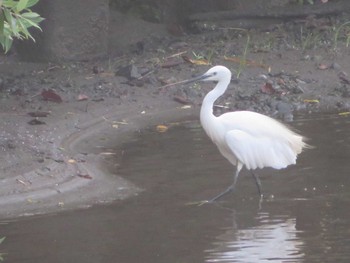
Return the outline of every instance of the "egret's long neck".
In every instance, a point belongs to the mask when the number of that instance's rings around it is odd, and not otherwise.
[[[217,83],[217,84],[214,89],[209,92],[205,97],[202,104],[200,114],[200,119],[203,126],[205,126],[206,121],[210,119],[215,117],[213,113],[213,108],[214,102],[226,91],[228,84],[229,86],[230,79],[226,80],[223,80]]]

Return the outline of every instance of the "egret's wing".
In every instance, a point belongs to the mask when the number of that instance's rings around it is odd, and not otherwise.
[[[267,116],[258,113],[247,111],[240,111],[236,112],[232,112],[226,113],[222,115],[218,118],[223,125],[225,126],[225,130],[228,131],[238,130],[243,131],[255,138],[264,139],[271,139],[275,143],[281,143],[288,147],[291,147],[295,155],[301,153],[304,147],[305,148],[309,146],[304,142],[305,138],[287,127],[283,124]]]
[[[225,138],[227,144],[236,157],[245,165],[247,169],[253,169],[267,167],[272,167],[276,169],[284,168],[291,164],[296,164],[296,155],[290,146],[289,142],[280,139],[276,139],[265,136],[258,136],[252,135],[247,132],[240,130],[232,130],[226,133]]]

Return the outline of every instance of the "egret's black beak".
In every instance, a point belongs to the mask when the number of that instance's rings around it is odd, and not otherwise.
[[[208,74],[204,74],[199,76],[198,76],[191,79],[185,81],[184,84],[192,83],[192,82],[204,80],[212,75]]]

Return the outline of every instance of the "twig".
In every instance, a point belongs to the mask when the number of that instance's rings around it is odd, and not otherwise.
[[[184,54],[188,52],[186,51],[181,51],[181,52],[174,54],[164,58],[165,60],[171,58],[179,56]]]
[[[173,86],[180,84],[182,84],[187,82],[190,80],[182,80],[182,81],[171,83],[164,85],[158,88],[158,90],[161,90],[168,87]]]

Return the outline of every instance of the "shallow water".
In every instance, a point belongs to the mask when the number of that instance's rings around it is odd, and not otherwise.
[[[0,224],[0,236],[6,236],[6,240],[0,246],[0,253],[5,251],[5,262],[136,262],[183,262],[350,262],[350,141],[349,136],[350,118],[334,115],[312,116],[297,119],[292,125],[312,140],[308,142],[316,147],[301,154],[297,164],[284,170],[265,169],[258,172],[266,198],[260,210],[255,182],[248,172],[243,170],[235,192],[212,204],[197,206],[190,203],[210,198],[227,187],[232,179],[234,169],[219,153],[205,135],[197,122],[190,122],[174,125],[165,133],[157,133],[152,127],[135,135],[135,139],[115,148],[123,154],[119,165],[111,165],[111,169],[117,169],[118,173],[146,190],[136,197],[104,206],[98,206],[85,210],[66,212],[54,215],[18,219]],[[115,164],[116,160],[108,159],[108,163]]]

